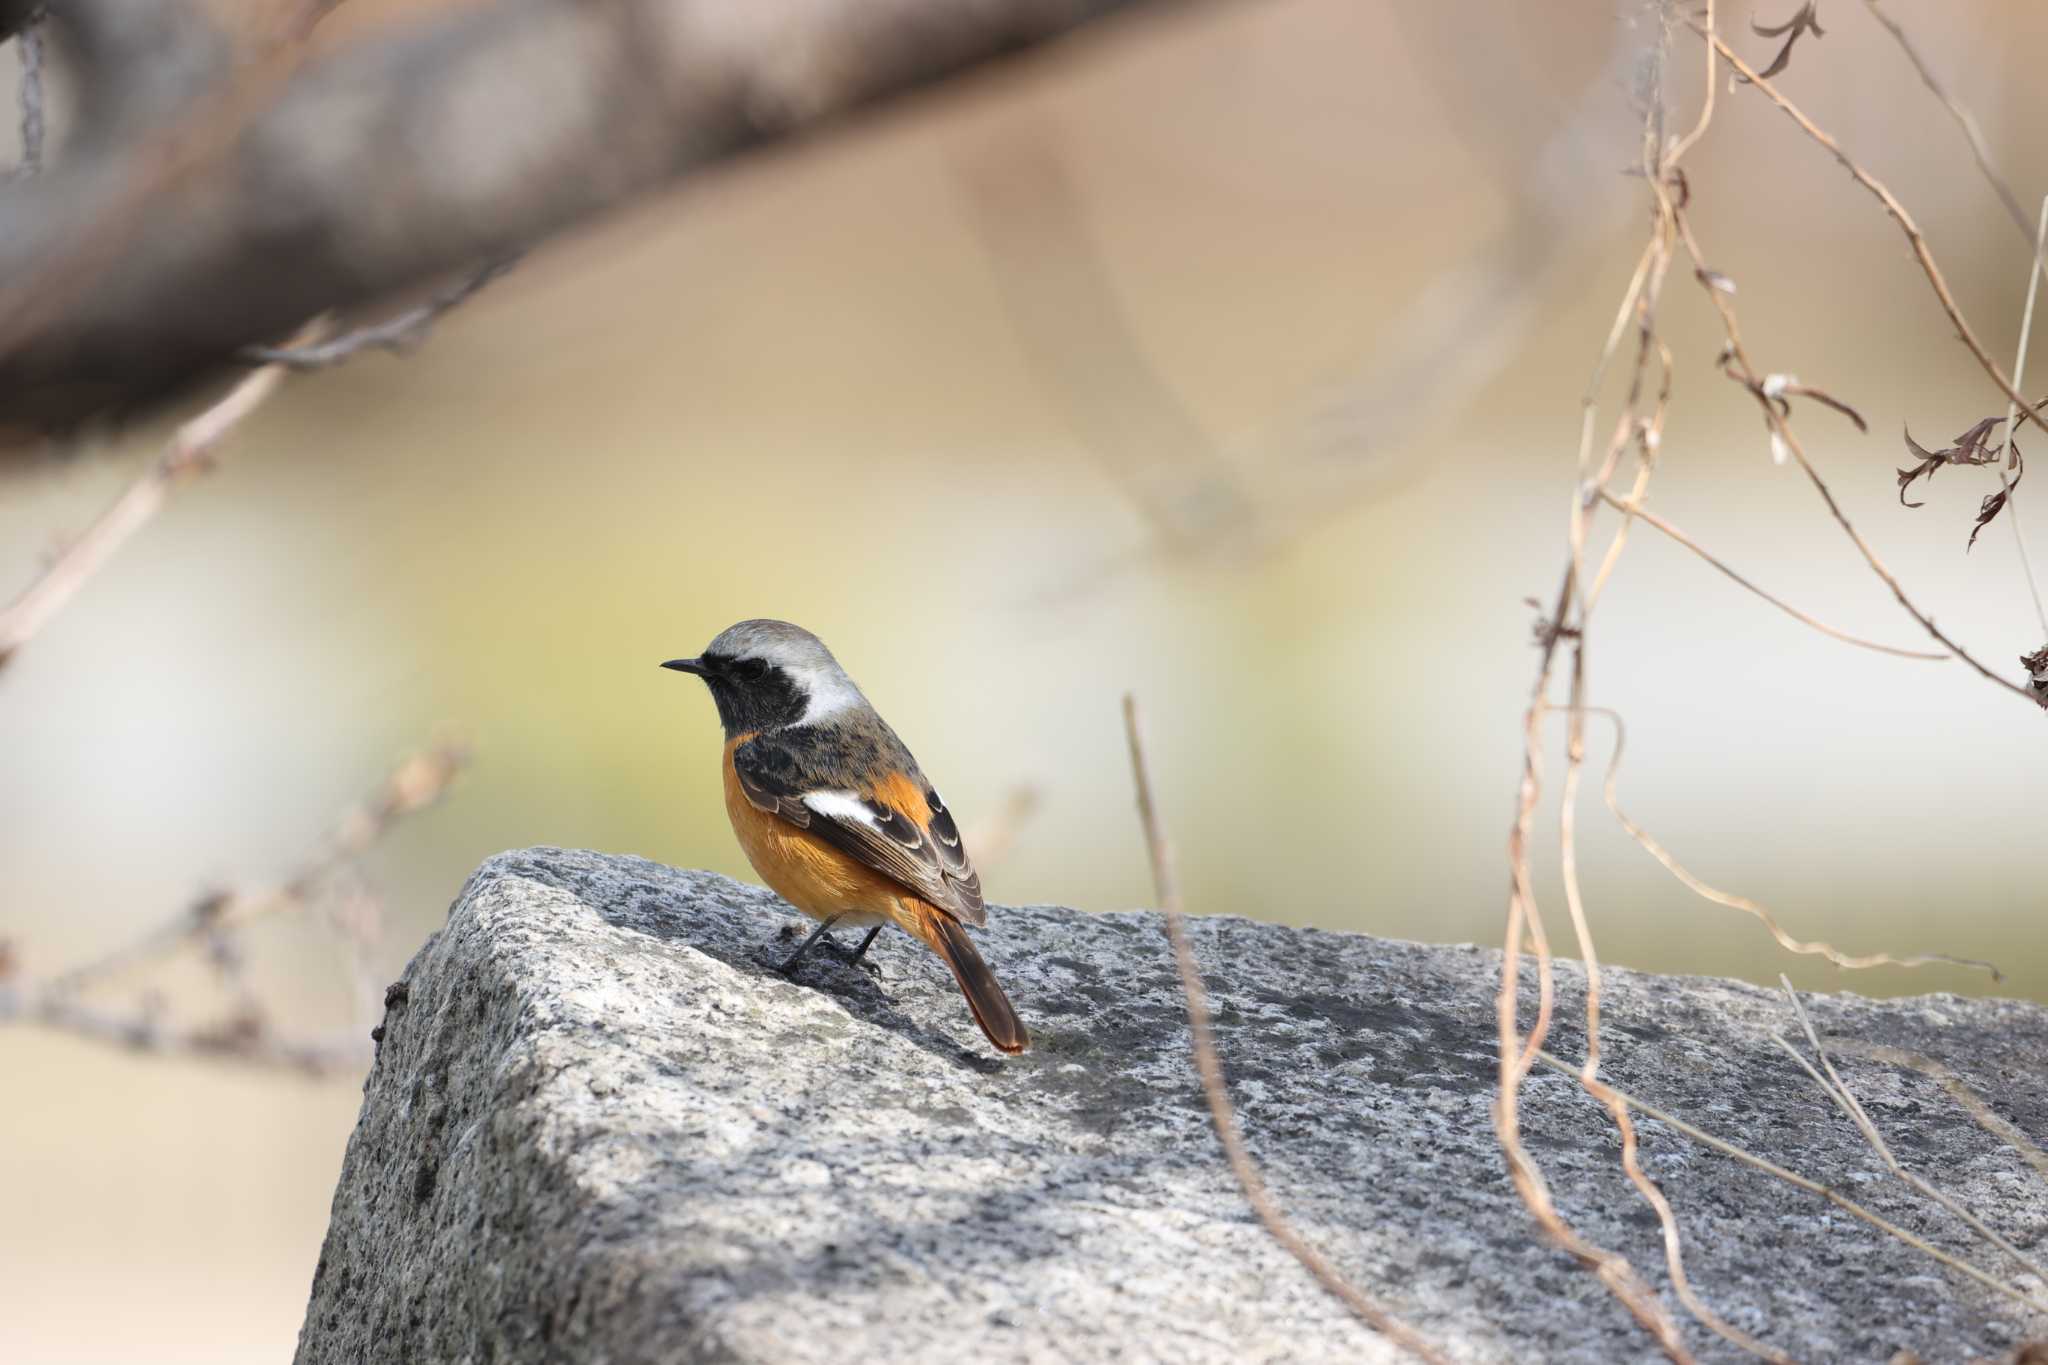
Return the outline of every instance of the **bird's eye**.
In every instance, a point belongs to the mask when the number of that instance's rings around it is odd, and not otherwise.
[[[765,676],[768,668],[766,661],[758,658],[747,658],[736,661],[728,670],[733,676],[747,681],[757,680]]]

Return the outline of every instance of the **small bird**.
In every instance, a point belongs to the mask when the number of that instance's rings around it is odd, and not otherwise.
[[[980,884],[952,817],[908,750],[817,637],[788,622],[755,618],[719,633],[697,658],[669,659],[661,667],[699,675],[711,691],[726,737],[723,768],[726,809],[739,843],[766,884],[820,924],[781,967],[787,974],[833,925],[873,926],[849,959],[859,963],[884,925],[894,923],[936,951],[951,969],[979,1026],[998,1050],[1017,1054],[1029,1045],[1023,1024],[962,926],[987,923]]]

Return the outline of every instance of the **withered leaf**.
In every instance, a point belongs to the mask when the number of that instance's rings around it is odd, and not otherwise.
[[[1825,36],[1817,17],[1817,0],[1806,0],[1799,10],[1784,23],[1771,27],[1761,26],[1752,19],[1750,25],[1754,33],[1761,37],[1785,36],[1785,40],[1772,62],[1759,74],[1764,80],[1776,76],[1788,66],[1794,46],[1803,34],[1810,31],[1817,38]]]
[[[2044,707],[2048,707],[2048,645],[2044,645],[2040,650],[2021,656],[2020,663],[2029,675],[2029,688]]]
[[[2015,442],[2012,447],[2013,467],[2018,471],[2009,483],[2003,483],[1997,492],[1985,496],[1982,500],[1976,523],[1970,535],[1966,550],[1973,548],[1978,535],[1984,527],[1994,520],[2005,507],[2012,492],[2016,490],[2024,474],[2024,465]]]
[[[1905,444],[1919,462],[1915,467],[1897,469],[1900,502],[1907,507],[1920,507],[1925,503],[1908,501],[1906,492],[1914,482],[1924,477],[1930,480],[1935,472],[1945,465],[1983,465],[1993,463],[2005,453],[2005,445],[1989,446],[1991,432],[2004,421],[1999,417],[1987,417],[1957,437],[1951,447],[1933,451],[1920,446],[1911,436],[1909,427],[1904,434]]]

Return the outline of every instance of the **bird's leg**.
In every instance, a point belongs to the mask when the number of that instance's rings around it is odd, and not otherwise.
[[[781,966],[778,970],[785,975],[791,974],[807,951],[837,922],[838,915],[823,921],[798,947],[795,951]]]
[[[878,924],[873,926],[847,960],[852,965],[859,966],[871,973],[879,975],[879,969],[873,964],[864,961],[865,955],[884,925]]]

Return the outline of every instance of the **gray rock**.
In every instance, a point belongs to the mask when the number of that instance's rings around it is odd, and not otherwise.
[[[881,980],[822,955],[787,982],[771,969],[795,914],[766,891],[637,859],[541,848],[491,858],[393,990],[298,1347],[301,1363],[1035,1360],[1255,1361],[1400,1358],[1329,1299],[1257,1226],[1223,1163],[1190,1065],[1183,1003],[1158,915],[996,908],[978,941],[1034,1033],[1034,1049],[1012,1061],[991,1053],[940,963],[899,933],[876,944]],[[1249,1142],[1282,1205],[1335,1262],[1460,1360],[1610,1362],[1658,1359],[1648,1340],[1597,1283],[1539,1240],[1508,1185],[1490,1128],[1494,954],[1213,917],[1191,926],[1219,1013],[1220,1043]],[[1940,1362],[1999,1355],[2048,1323],[1836,1209],[1645,1120],[1643,1159],[1679,1211],[1691,1280],[1720,1314],[1803,1360],[1881,1362],[1903,1347]],[[2013,1274],[1883,1170],[1853,1130],[1767,1037],[1792,1026],[1782,998],[1741,983],[1610,971],[1605,1036],[1617,1085],[1849,1194],[1936,1243]],[[1938,996],[1881,1002],[1840,995],[1811,1002],[1824,1035],[1912,1049],[1950,1065],[2026,1135],[2048,1135],[2048,1012],[2023,1003]],[[1918,1072],[1850,1057],[1839,1063],[1900,1156],[2023,1246],[2043,1251],[2048,1191],[2034,1170]],[[1625,1252],[1661,1291],[1703,1360],[1744,1358],[1688,1320],[1669,1293],[1655,1220],[1623,1180],[1605,1116],[1569,1081],[1541,1074],[1529,1086],[1526,1131],[1568,1217],[1592,1239]],[[1580,974],[1560,963],[1560,1018],[1578,1007]]]

